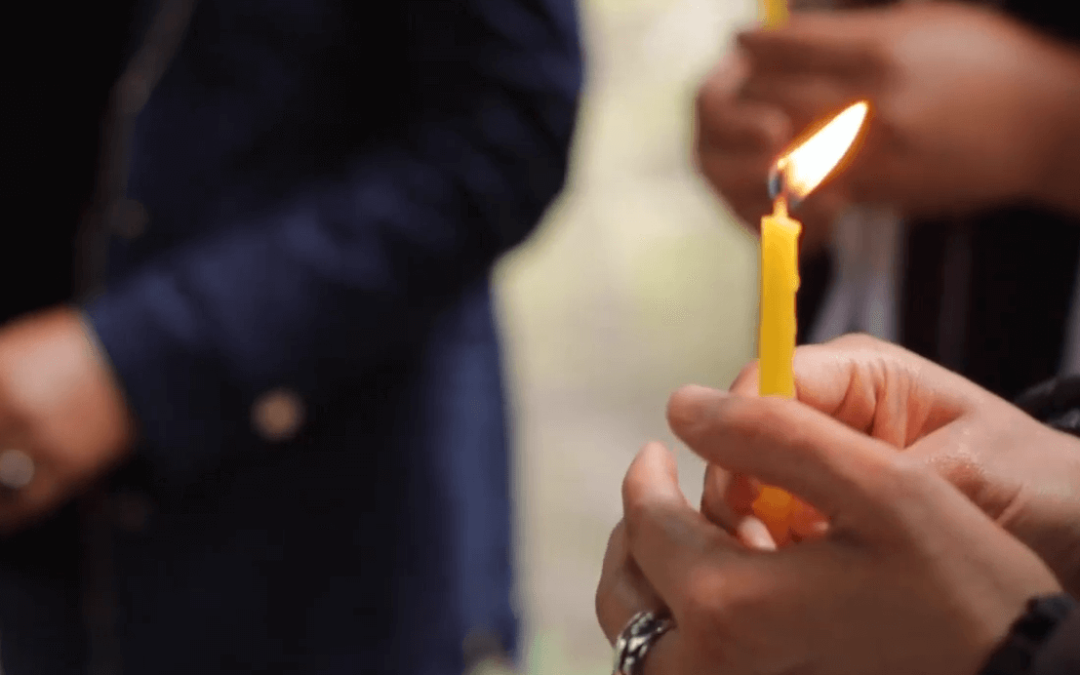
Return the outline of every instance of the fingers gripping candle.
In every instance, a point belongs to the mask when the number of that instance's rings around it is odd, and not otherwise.
[[[796,323],[795,300],[799,284],[798,267],[798,238],[803,226],[788,215],[788,207],[805,197],[842,163],[858,136],[868,112],[868,103],[858,102],[834,117],[776,162],[769,184],[774,201],[774,212],[761,220],[761,285],[759,331],[759,395],[794,398],[796,392],[792,364],[796,341]],[[791,540],[792,522],[805,515],[806,508],[785,491],[765,486],[752,506],[755,515],[765,523],[779,545]]]

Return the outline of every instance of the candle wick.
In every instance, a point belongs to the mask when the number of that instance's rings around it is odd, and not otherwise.
[[[788,218],[788,207],[786,198],[782,193],[774,202],[774,209],[773,216],[779,218]]]

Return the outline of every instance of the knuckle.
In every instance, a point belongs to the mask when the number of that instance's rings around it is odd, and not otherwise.
[[[695,96],[694,107],[696,122],[700,133],[709,134],[713,129],[722,130],[720,123],[724,117],[725,109],[731,104],[731,98],[723,90],[722,84],[714,74],[705,80],[699,88]]]
[[[759,364],[757,359],[743,366],[729,388],[733,392],[737,393],[745,388],[750,386],[756,379],[759,368]]]
[[[902,29],[894,29],[882,33],[878,30],[872,30],[870,35],[865,35],[857,42],[851,44],[850,58],[846,59],[846,71],[849,76],[864,80],[882,77],[895,71],[904,52]]]
[[[771,106],[761,108],[756,116],[757,126],[770,151],[770,155],[783,150],[793,135],[792,119],[782,108]]]
[[[736,397],[726,401],[715,413],[715,424],[718,429],[728,435],[740,438],[751,439],[758,437],[763,429],[770,429],[781,423],[780,415],[774,401],[766,398],[750,397]]]
[[[925,463],[905,453],[897,453],[885,462],[883,470],[876,472],[877,480],[873,482],[872,489],[888,497],[888,501],[897,500],[893,503],[908,503],[912,500],[922,500],[923,496],[931,489],[935,476]]]
[[[627,547],[632,549],[635,543],[640,541],[647,522],[654,517],[654,510],[651,504],[645,499],[632,495],[624,501],[624,521],[623,537]]]
[[[700,82],[695,99],[695,106],[699,111],[708,108],[714,104],[723,104],[729,101],[735,100],[739,83],[745,79],[745,62],[735,53],[730,53],[705,75]]]
[[[868,514],[877,525],[875,531],[883,537],[898,537],[906,541],[923,536],[925,525],[925,507],[936,503],[941,479],[923,463],[902,453],[898,453],[859,479],[856,489],[862,492]]]
[[[665,411],[668,422],[677,432],[681,429],[697,426],[701,416],[700,407],[704,407],[705,414],[711,414],[714,404],[703,404],[698,401],[698,392],[701,388],[694,385],[687,385],[679,388],[670,395]]]
[[[936,473],[970,498],[974,498],[987,481],[985,468],[980,460],[973,453],[958,449],[952,452],[928,458],[926,464],[928,469]]]
[[[847,334],[834,339],[829,342],[830,345],[847,350],[871,351],[878,351],[884,342],[866,333],[859,332]]]
[[[734,577],[706,566],[692,572],[687,584],[687,596],[682,612],[684,630],[712,643],[723,643],[733,637],[738,628],[740,615],[756,606],[757,597],[750,587],[738,588]]]
[[[688,571],[686,584],[687,594],[682,609],[687,625],[703,629],[707,629],[724,621],[724,607],[725,585],[723,579],[710,568],[703,565]]]

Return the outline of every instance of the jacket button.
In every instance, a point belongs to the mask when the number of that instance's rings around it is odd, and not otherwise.
[[[292,440],[303,424],[305,411],[303,402],[295,392],[282,388],[265,393],[256,400],[252,407],[252,425],[256,433],[265,440],[271,442],[279,442]]]
[[[126,199],[118,203],[112,219],[113,231],[119,236],[129,239],[136,239],[144,234],[149,224],[149,214],[146,208],[137,201]]]
[[[113,505],[115,522],[118,528],[129,533],[142,533],[148,528],[153,512],[153,506],[147,497],[133,493],[123,493],[115,496]]]

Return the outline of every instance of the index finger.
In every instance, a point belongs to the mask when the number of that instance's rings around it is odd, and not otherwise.
[[[857,12],[808,12],[792,18],[788,25],[779,28],[754,30],[741,33],[737,36],[737,42],[750,58],[754,70],[777,73],[796,74],[817,73],[848,77],[870,72],[881,63],[875,40],[875,28],[869,9]]]
[[[867,535],[885,525],[891,506],[882,500],[882,483],[892,471],[890,464],[896,457],[881,442],[851,429],[799,402],[774,398],[740,397],[700,387],[687,386],[672,394],[667,414],[672,430],[699,456],[728,470],[753,476],[766,483],[789,491],[818,509],[841,528]]]
[[[717,147],[729,152],[738,150],[779,151],[792,135],[790,123],[783,112],[759,102],[743,100],[739,95],[749,73],[749,63],[744,53],[730,52],[701,83],[696,98],[696,130],[699,143],[707,147]]]

